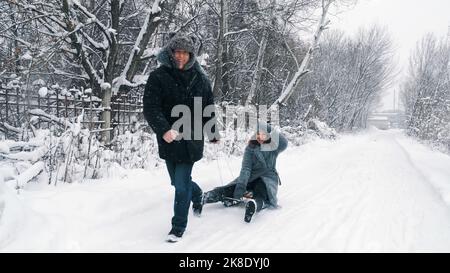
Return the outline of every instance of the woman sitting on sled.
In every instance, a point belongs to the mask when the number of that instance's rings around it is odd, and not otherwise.
[[[272,130],[271,126],[259,121],[256,133],[249,142],[245,150],[239,177],[223,187],[218,187],[204,194],[203,199],[203,203],[208,203],[223,202],[225,206],[229,206],[244,202],[246,202],[244,222],[250,222],[254,213],[259,211],[264,208],[268,207],[277,208],[277,195],[278,185],[281,184],[276,167],[276,160],[279,154],[287,148],[288,143],[286,138],[280,133],[275,130]]]

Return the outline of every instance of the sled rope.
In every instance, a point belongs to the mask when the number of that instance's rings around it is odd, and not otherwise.
[[[216,161],[218,170],[219,171],[219,175],[221,182],[221,186],[224,186],[224,183],[222,175],[221,170],[219,163],[219,159],[220,157],[218,152],[218,148],[217,145],[213,145],[215,146],[215,152],[217,157]]]
[[[232,171],[232,169],[229,164],[229,160],[225,160],[227,167],[229,172],[233,178],[235,177]]]

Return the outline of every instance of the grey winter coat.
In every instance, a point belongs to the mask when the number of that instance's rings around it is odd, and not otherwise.
[[[287,148],[288,142],[286,138],[280,133],[275,130],[271,130],[270,126],[267,125],[272,141],[270,144],[262,144],[271,146],[272,151],[265,151],[267,147],[256,145],[248,145],[245,150],[243,158],[242,165],[239,177],[232,181],[230,184],[236,184],[234,194],[234,198],[241,198],[245,192],[248,183],[260,178],[265,184],[270,204],[269,205],[273,207],[277,207],[277,196],[278,186],[280,183],[280,179],[276,167],[276,160],[279,154]],[[276,140],[279,140],[277,145]]]

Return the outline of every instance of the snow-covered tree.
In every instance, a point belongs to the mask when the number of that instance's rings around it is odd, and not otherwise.
[[[388,34],[385,29],[375,26],[369,29],[361,29],[355,38],[348,38],[342,32],[326,33],[320,47],[315,53],[315,57],[312,62],[310,68],[314,72],[307,75],[298,92],[292,97],[286,113],[291,119],[298,118],[306,120],[310,118],[319,118],[331,126],[340,130],[350,130],[365,127],[365,122],[369,113],[378,103],[383,91],[390,82],[392,77],[393,65],[391,61],[392,57],[392,45]]]
[[[450,132],[449,128],[450,120],[450,44],[445,39],[440,40],[430,33],[419,42],[413,55],[410,60],[410,64],[407,79],[402,87],[402,97],[406,112],[409,117],[408,126],[408,130],[409,134],[427,140],[442,144],[450,149]]]
[[[169,1],[162,0],[148,1],[133,0],[129,1],[113,0],[108,1],[54,0],[44,1],[8,0],[1,4],[9,9],[2,10],[2,15],[11,18],[2,25],[1,33],[14,44],[16,50],[24,47],[31,52],[33,62],[30,68],[30,73],[39,74],[45,73],[49,79],[56,76],[71,80],[74,85],[83,85],[87,88],[91,88],[94,94],[103,99],[105,128],[110,128],[110,112],[109,112],[111,97],[120,91],[126,92],[132,88],[144,85],[146,81],[145,70],[156,51],[150,41],[154,39],[157,28],[164,19],[162,10]],[[32,34],[19,36],[18,29],[31,29]],[[43,42],[36,44],[37,36]]]
[[[10,9],[2,14],[13,16],[13,11],[18,11],[22,16],[23,20],[19,22],[11,21],[2,32],[24,26],[32,27],[35,35],[41,37],[48,45],[33,49],[35,60],[33,70],[44,69],[53,74],[81,79],[87,81],[95,94],[99,96],[102,92],[102,86],[110,85],[114,92],[118,92],[121,88],[132,87],[143,84],[142,77],[139,77],[146,63],[143,59],[153,52],[149,45],[149,41],[155,33],[156,29],[163,19],[161,15],[162,9],[167,1],[157,0],[150,3],[146,1],[125,1],[115,0],[107,1],[51,0],[44,2],[40,1],[8,0]],[[20,42],[30,48],[34,44],[23,39],[32,39],[34,36],[18,37],[20,36],[10,37],[12,41]]]

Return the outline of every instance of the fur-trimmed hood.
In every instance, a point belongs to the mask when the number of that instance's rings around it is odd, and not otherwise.
[[[172,50],[170,47],[166,46],[159,52],[157,56],[157,60],[160,64],[170,68],[173,69],[178,69],[175,64],[174,58],[173,57]],[[207,76],[205,72],[198,62],[194,53],[190,53],[190,57],[189,61],[186,65],[183,70],[188,70],[191,68],[193,68],[199,72],[204,76],[206,77]]]

